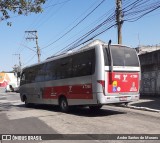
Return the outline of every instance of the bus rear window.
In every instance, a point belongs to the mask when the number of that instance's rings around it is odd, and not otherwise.
[[[129,66],[138,67],[139,65],[139,63],[136,51],[135,50],[135,49],[122,46],[118,46],[119,45],[115,46],[111,46],[111,50],[113,61],[113,66]],[[110,53],[108,51],[108,48],[105,48],[107,52],[105,53],[104,51],[104,56],[106,53]],[[108,59],[110,59],[109,56]],[[106,58],[105,59],[106,61]]]

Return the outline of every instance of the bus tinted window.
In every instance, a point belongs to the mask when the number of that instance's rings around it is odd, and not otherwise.
[[[73,56],[73,64],[72,62],[73,68],[73,77],[77,77],[81,76],[90,75],[94,73],[95,65],[95,51],[93,48],[92,50],[77,54]]]
[[[111,49],[113,61],[113,65],[116,66],[135,66],[135,67],[139,66],[139,64],[137,56],[135,49],[126,47],[118,46],[112,46]]]
[[[88,51],[87,51],[73,55],[63,58],[52,61],[39,65],[34,66],[26,69],[25,70],[21,77],[22,81],[22,84],[28,83],[39,82],[45,81],[62,79],[67,78],[77,77],[89,75],[93,74],[95,70],[95,50],[93,49]]]
[[[45,78],[43,78],[47,81],[48,80],[52,80],[55,76],[54,63],[52,62],[50,62],[46,64],[45,74]]]
[[[60,73],[60,77],[61,79],[66,78],[71,78],[72,76],[72,57],[70,56],[65,58],[64,57],[61,61],[60,59],[59,67],[59,71],[56,71]]]
[[[35,81],[36,71],[36,67],[32,67],[34,68],[30,68],[25,71],[27,71],[26,76],[26,83],[33,83]]]
[[[111,46],[111,50],[113,61],[113,66],[133,66],[138,67],[139,65],[139,63],[135,49],[122,46]],[[104,48],[106,49],[104,52],[105,65],[107,66],[108,64],[108,60],[109,62],[110,57],[108,53],[108,48]]]
[[[44,81],[45,75],[45,64],[40,65],[36,66],[35,71],[35,75],[36,73],[35,78],[35,82],[39,82]]]
[[[63,58],[58,60],[52,61],[46,64],[46,69],[45,80],[54,80],[59,79],[68,78],[72,77],[72,70],[71,72],[72,66],[72,61],[70,57],[65,57],[67,58]]]
[[[25,71],[23,71],[22,75],[21,73],[21,77],[20,84],[22,85],[26,83]]]

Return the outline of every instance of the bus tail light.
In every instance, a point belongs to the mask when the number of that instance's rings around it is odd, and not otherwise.
[[[105,81],[103,80],[97,80],[98,83],[101,84],[103,92],[104,96],[105,94]]]

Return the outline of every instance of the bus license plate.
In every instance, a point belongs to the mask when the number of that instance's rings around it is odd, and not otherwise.
[[[127,97],[126,96],[118,98],[121,100],[119,101],[127,101]]]

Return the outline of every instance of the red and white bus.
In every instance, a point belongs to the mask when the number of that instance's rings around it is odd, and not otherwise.
[[[100,109],[103,105],[111,103],[126,103],[138,100],[139,98],[140,74],[140,66],[138,57],[135,49],[120,45],[113,45],[107,44],[99,40],[95,40],[89,44],[75,51],[70,52],[57,56],[49,58],[43,62],[24,68],[21,77],[20,88],[19,90],[21,99],[27,107],[30,103],[47,104],[59,105],[63,112],[68,111],[69,106],[76,105],[83,105],[88,106],[92,109]]]

